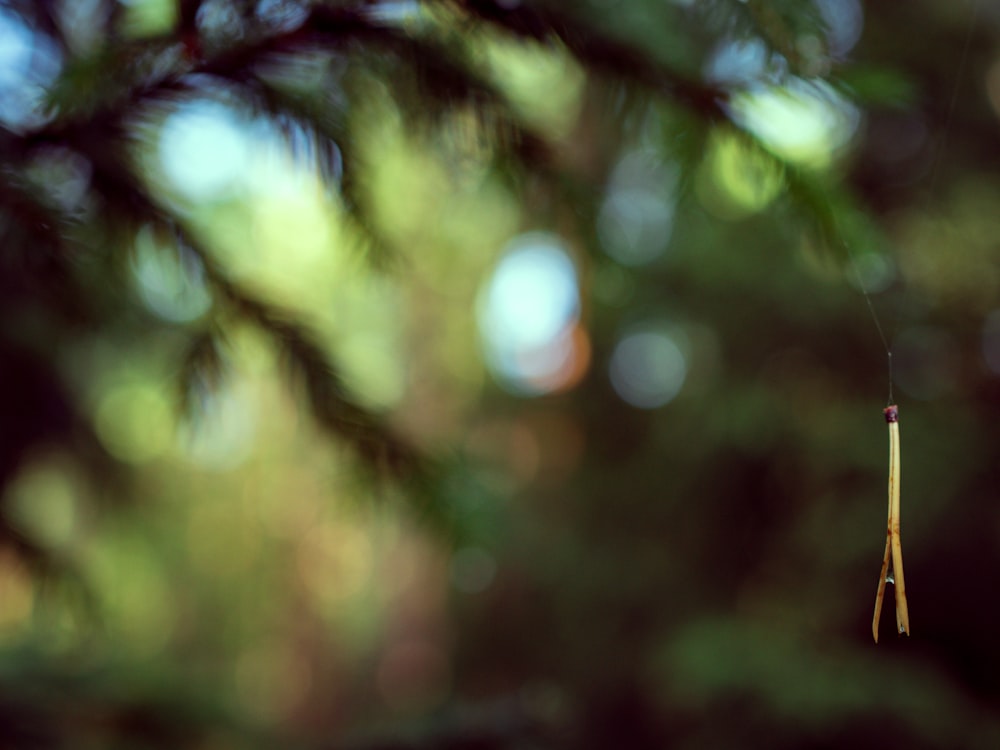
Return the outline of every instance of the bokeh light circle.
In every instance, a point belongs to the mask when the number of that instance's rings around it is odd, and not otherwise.
[[[617,394],[628,403],[638,408],[653,409],[664,405],[671,401],[681,390],[687,375],[687,364],[685,356],[671,336],[659,331],[640,331],[624,335],[614,348],[609,368],[609,373],[612,385]]]
[[[559,389],[580,376],[578,363],[585,363],[590,351],[578,325],[580,302],[577,274],[573,263],[559,238],[546,233],[529,233],[514,239],[509,245],[481,293],[478,308],[478,321],[487,365],[501,385],[515,393],[535,395]]]

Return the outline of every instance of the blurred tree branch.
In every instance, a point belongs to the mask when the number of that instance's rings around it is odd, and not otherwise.
[[[48,91],[49,116],[39,126],[0,129],[0,211],[16,220],[9,230],[5,258],[35,259],[41,246],[49,260],[46,284],[73,291],[70,297],[86,301],[92,292],[66,260],[81,254],[113,259],[144,224],[166,230],[181,248],[198,257],[215,296],[226,303],[232,313],[263,330],[279,347],[302,382],[317,421],[355,448],[363,462],[406,475],[416,471],[422,460],[418,450],[394,434],[346,392],[336,366],[292,317],[261,302],[226,276],[207,248],[196,242],[169,209],[159,204],[138,174],[132,155],[136,120],[148,104],[209,94],[223,84],[235,99],[285,125],[285,133],[294,148],[294,127],[308,134],[321,175],[329,181],[335,179],[337,152],[343,159],[341,190],[354,210],[363,215],[365,203],[357,197],[356,165],[344,114],[333,111],[268,79],[268,65],[312,51],[354,55],[372,53],[369,65],[386,55],[392,62],[384,76],[405,100],[412,86],[418,87],[408,109],[418,116],[433,119],[450,108],[467,104],[491,115],[491,127],[506,134],[502,140],[535,169],[547,145],[517,120],[501,92],[470,65],[458,47],[380,20],[375,4],[315,4],[292,26],[275,25],[251,12],[242,13],[240,34],[231,39],[207,33],[199,22],[206,3],[184,0],[174,30],[149,39],[122,39],[117,31],[121,8],[106,13],[104,43],[81,54],[72,54],[73,45],[56,4],[6,3],[66,52],[61,72]],[[509,9],[503,4],[479,0],[471,2],[428,3],[525,39],[561,43],[585,64],[638,82],[708,118],[725,117],[725,92],[672,74],[625,44],[603,36],[565,10],[524,4]],[[44,185],[24,186],[20,176],[42,153],[58,148],[86,161],[90,205],[69,215],[43,196]],[[198,334],[186,364],[195,368],[211,361],[204,353],[218,350]],[[24,285],[31,274],[28,264],[19,268]],[[374,225],[361,216],[361,226],[374,233]]]
[[[291,377],[300,384],[318,424],[350,447],[364,466],[417,486],[431,487],[436,471],[421,450],[348,392],[337,364],[294,316],[261,300],[235,280],[142,176],[134,155],[144,115],[155,106],[216,97],[275,123],[292,151],[341,194],[360,229],[381,246],[364,194],[364,164],[357,155],[348,113],[361,93],[336,91],[337,81],[328,80],[302,91],[284,70],[290,62],[318,53],[355,59],[385,82],[407,114],[433,128],[445,113],[469,107],[496,136],[500,151],[522,169],[565,181],[547,140],[522,122],[503,92],[471,61],[466,37],[485,31],[530,43],[562,46],[588,70],[628,83],[688,110],[706,126],[730,121],[727,90],[671,70],[647,51],[604,32],[567,3],[506,3],[498,0],[431,0],[421,6],[442,16],[433,23],[401,23],[383,18],[379,3],[311,3],[294,19],[268,17],[252,2],[231,2],[232,27],[219,32],[206,19],[218,6],[197,0],[183,0],[174,28],[149,38],[125,38],[121,33],[122,5],[98,3],[94,23],[104,31],[98,45],[77,50],[63,10],[56,2],[28,3],[8,1],[0,5],[18,14],[62,51],[61,71],[47,91],[47,110],[39,124],[0,127],[0,210],[6,241],[1,260],[11,271],[7,285],[18,291],[5,306],[63,306],[62,324],[50,319],[54,331],[87,320],[96,330],[127,296],[113,290],[125,283],[119,269],[140,228],[151,227],[181,254],[196,258],[217,305],[208,322],[196,326],[181,364],[185,403],[192,408],[223,375],[226,319],[240,320],[261,330],[281,354]],[[54,151],[80,161],[87,180],[85,198],[72,208],[61,207],[47,192],[46,182],[24,178],[39,160]],[[98,299],[93,268],[102,269],[110,299]],[[810,189],[805,203],[823,204]],[[751,135],[745,134],[750,147],[760,149]]]

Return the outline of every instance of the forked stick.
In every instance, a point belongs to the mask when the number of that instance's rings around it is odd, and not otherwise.
[[[910,631],[904,579],[900,533],[900,460],[898,410],[897,405],[892,405],[883,410],[889,428],[890,446],[888,492],[888,514],[886,543],[878,585],[872,627],[873,636],[876,644],[878,640],[878,629],[886,582],[893,582],[895,592],[897,633],[910,635]],[[890,554],[893,571],[889,572]]]

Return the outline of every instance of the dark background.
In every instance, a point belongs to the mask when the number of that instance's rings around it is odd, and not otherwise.
[[[996,646],[1000,463],[994,436],[1000,401],[1000,13],[990,2],[580,2],[65,2],[4,0],[0,5],[0,739],[4,747],[688,748],[995,747],[1000,741]],[[890,396],[900,407],[904,555],[912,635],[896,637],[890,586],[877,646],[869,630],[884,533],[888,440],[881,411]],[[519,277],[501,273],[527,247]]]

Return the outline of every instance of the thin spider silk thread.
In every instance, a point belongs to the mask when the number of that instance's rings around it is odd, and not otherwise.
[[[862,293],[887,356],[888,376],[888,395],[887,406],[893,405],[893,358],[892,351],[868,289],[864,282],[854,254],[847,240],[842,238],[842,243],[845,249],[858,286]]]
[[[973,35],[977,23],[981,0],[974,0],[956,73],[942,135],[941,143],[934,158],[927,190],[932,193],[946,150],[960,91],[962,79],[968,60]],[[864,282],[854,254],[848,242],[838,228],[838,232],[850,262],[855,278],[864,297],[879,336],[887,356],[888,378],[888,398],[887,405],[893,405],[893,354],[869,292]]]

